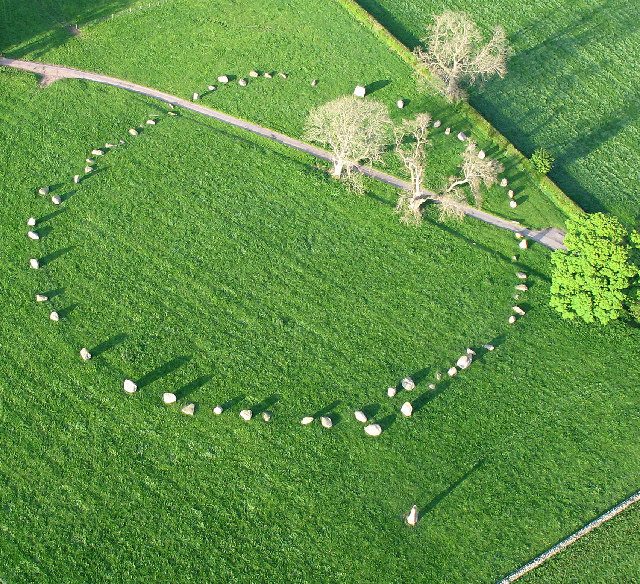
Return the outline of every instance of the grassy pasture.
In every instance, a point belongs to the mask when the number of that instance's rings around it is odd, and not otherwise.
[[[1,162],[5,212],[0,223],[3,311],[0,317],[3,357],[0,373],[1,501],[0,577],[8,581],[338,581],[490,581],[506,573],[626,495],[638,474],[638,374],[634,362],[640,335],[619,323],[603,329],[562,322],[548,308],[548,252],[535,245],[514,265],[515,238],[482,224],[436,225],[430,215],[419,230],[401,227],[392,211],[394,192],[374,184],[368,197],[356,197],[315,169],[312,160],[196,116],[166,117],[157,104],[115,89],[65,81],[39,91],[32,76],[3,71],[0,113]],[[117,139],[150,115],[161,116],[160,123],[98,161],[98,171],[73,191],[70,181],[91,148]],[[494,340],[498,346],[462,374],[430,393],[426,385],[467,347]],[[404,396],[388,401],[384,389],[410,373],[420,382],[411,396],[421,407],[409,421],[396,416]],[[507,330],[517,267],[531,274],[526,319]],[[367,439],[350,412],[367,404],[387,429],[378,440]],[[332,404],[337,425],[330,431],[299,427],[299,417]],[[159,397],[164,390],[201,406],[192,420],[162,406]],[[272,398],[273,422],[242,423],[236,412]],[[60,323],[48,322],[47,307],[33,303],[33,293],[58,290],[51,303],[64,316]],[[59,210],[34,194],[40,183],[55,184],[66,200]],[[425,515],[416,530],[404,528],[400,516],[416,501]],[[120,386],[125,375],[146,382],[136,396],[124,396]],[[42,241],[25,238],[27,216],[41,218]],[[225,416],[214,417],[213,404],[242,396]],[[30,256],[49,257],[39,273],[26,267]],[[78,348],[88,346],[97,357],[89,363],[79,362]]]
[[[399,39],[411,48],[417,45],[432,15],[449,8],[467,11],[484,29],[500,24],[506,28],[514,52],[506,79],[490,81],[481,91],[472,92],[471,102],[481,113],[527,155],[540,145],[555,154],[556,164],[550,175],[561,188],[587,211],[605,211],[614,213],[629,225],[637,225],[639,197],[637,186],[639,177],[636,166],[640,130],[637,87],[640,82],[640,74],[633,58],[640,51],[640,36],[637,6],[624,0],[563,2],[559,0],[508,0],[497,3],[478,1],[357,0],[359,4],[369,11]]]
[[[473,136],[473,126],[463,112],[446,104],[439,96],[418,94],[410,67],[354,19],[336,2],[327,2],[310,12],[306,0],[293,0],[285,4],[278,0],[229,2],[225,0],[168,0],[157,2],[97,3],[94,16],[84,3],[65,0],[56,3],[57,11],[45,11],[37,4],[3,0],[8,7],[4,48],[6,55],[69,65],[107,73],[188,98],[195,92],[203,94],[201,103],[299,137],[310,108],[352,91],[356,84],[365,84],[373,97],[387,103],[394,119],[427,111],[444,123],[433,137],[425,184],[436,191],[443,187],[448,177],[457,172],[462,144],[454,137],[460,129]],[[504,154],[489,140],[481,140],[479,145],[491,156],[501,159],[520,203],[517,209],[510,209],[504,189],[496,187],[487,195],[484,209],[535,228],[564,225],[565,216],[514,157]],[[250,80],[247,88],[239,87],[235,78],[227,87],[216,83],[217,75],[247,76],[251,69],[274,72],[286,71],[290,77]],[[73,38],[59,22],[80,22],[82,34]],[[393,156],[387,155],[385,169],[402,174]],[[20,26],[12,27],[14,21],[34,23],[31,35]],[[400,97],[408,101],[405,110],[398,110],[394,104]],[[443,136],[445,126],[454,127],[453,136]],[[219,85],[218,91],[206,92],[208,84]],[[318,87],[311,87],[312,79],[319,79]],[[103,20],[110,11],[117,16]]]

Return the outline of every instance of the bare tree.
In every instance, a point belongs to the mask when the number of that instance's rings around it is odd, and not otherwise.
[[[480,188],[484,184],[486,188],[489,188],[497,182],[498,176],[504,169],[503,165],[499,162],[486,158],[480,158],[477,146],[474,142],[469,142],[468,146],[463,154],[463,162],[461,166],[463,178],[452,177],[445,193],[448,194],[452,192],[460,186],[465,184],[469,185],[477,207],[482,207],[482,194]]]
[[[446,192],[438,199],[439,203],[438,208],[440,222],[449,219],[459,221],[463,220],[468,207],[464,193],[459,188],[454,188],[451,192]]]
[[[451,101],[457,101],[466,97],[462,85],[484,80],[496,74],[503,78],[507,71],[506,63],[509,52],[505,31],[502,27],[496,27],[490,40],[486,43],[480,30],[465,12],[446,11],[440,15],[435,16],[432,24],[428,26],[428,34],[422,41],[426,48],[416,47],[414,53],[421,64],[425,67],[440,81],[443,94]]]
[[[420,207],[424,199],[422,195],[422,184],[426,159],[426,152],[425,148],[428,143],[428,130],[431,119],[428,113],[419,114],[413,119],[404,119],[399,126],[394,127],[395,147],[395,152],[410,174],[412,188],[411,192],[401,191],[399,197],[396,210],[401,216],[401,220],[406,223],[419,223],[421,219]]]
[[[346,172],[349,178],[353,166],[358,163],[375,161],[379,160],[386,144],[391,123],[387,107],[381,103],[370,99],[363,99],[352,96],[343,96],[311,110],[309,115],[304,134],[306,140],[329,146],[333,155],[333,176],[339,178]]]

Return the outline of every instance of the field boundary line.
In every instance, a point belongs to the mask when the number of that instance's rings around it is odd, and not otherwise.
[[[428,70],[420,66],[412,51],[378,20],[355,0],[335,0],[362,25],[382,40],[387,47],[413,68],[416,74],[423,77],[433,86],[433,76]],[[462,106],[475,125],[479,128],[486,139],[497,142],[506,152],[517,157],[526,168],[531,171],[531,164],[527,157],[477,110],[467,102],[463,102]],[[539,178],[538,186],[556,205],[560,209],[572,218],[583,214],[584,210],[546,175]]]
[[[328,151],[260,125],[158,90],[114,77],[64,66],[8,58],[0,56],[0,65],[33,73],[42,77],[44,81],[53,82],[60,79],[81,79],[113,86],[153,98],[198,113],[295,149],[325,161],[332,161],[332,155]],[[548,228],[537,230],[530,229],[515,221],[511,221],[467,205],[464,210],[466,215],[502,229],[523,235],[552,250],[565,249],[563,244],[564,232],[556,228]],[[356,164],[355,168],[364,175],[399,189],[411,191],[413,186],[408,182],[369,166]],[[428,190],[422,190],[423,197],[438,202],[438,195]]]
[[[587,524],[579,530],[559,542],[538,556],[504,578],[497,584],[511,584],[538,567],[551,558],[555,556],[569,547],[578,540],[640,501],[640,490]]]

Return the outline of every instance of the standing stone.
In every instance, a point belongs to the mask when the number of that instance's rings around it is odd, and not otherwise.
[[[451,128],[447,127],[445,130],[445,135],[450,135],[451,131]]]
[[[177,400],[177,396],[174,394],[170,392],[164,392],[162,398],[164,403],[168,405],[175,403]]]
[[[526,314],[524,310],[520,307],[516,305],[512,307],[512,310],[517,314],[521,316],[523,316]]]
[[[263,73],[264,78],[270,79],[272,78],[272,74],[270,72],[266,71],[265,70],[264,75]]]
[[[73,183],[75,184],[79,184],[80,182],[80,175],[74,175],[73,179]]]
[[[39,240],[40,238],[39,234],[37,232],[33,231],[28,231],[27,235],[28,237],[29,238],[33,240]]]
[[[353,93],[354,96],[362,98],[365,97],[366,93],[366,88],[363,86],[356,86]]]
[[[315,79],[311,81],[311,85],[312,87],[316,87],[318,83],[318,80]]]
[[[271,414],[269,411],[266,411],[262,412],[262,418],[264,422],[270,422],[271,418]]]
[[[196,101],[199,100],[200,96],[199,93],[195,92],[192,95],[192,101]]]
[[[321,424],[323,427],[328,429],[332,427],[333,423],[331,418],[327,416],[321,416],[320,420]]]
[[[31,258],[29,262],[30,262],[30,267],[33,269],[39,269],[40,265],[38,260],[34,258]]]
[[[148,119],[146,122],[147,125],[155,125],[156,123],[157,122],[153,119]]]
[[[284,79],[287,79],[288,77],[288,75],[284,72],[279,72],[279,76]]]
[[[238,80],[238,84],[242,87],[246,87],[248,82],[247,81],[246,79],[242,78]]]
[[[408,391],[412,391],[415,387],[415,382],[409,377],[407,377],[402,380],[401,384],[404,389]]]
[[[456,367],[451,367],[448,371],[449,378],[450,377],[452,377],[456,375],[458,371]]]
[[[218,405],[213,408],[213,413],[216,415],[220,415],[223,413],[223,409],[222,406]]]
[[[214,91],[218,88],[214,85],[208,85],[207,89],[209,90],[207,91]]]
[[[516,321],[516,317],[514,315],[510,315],[512,316],[509,316],[508,321],[509,324],[514,324]]]
[[[240,411],[239,415],[244,421],[248,421],[252,419],[253,413],[251,410],[246,409],[241,411]]]
[[[437,120],[433,122],[433,127],[437,129],[438,128],[441,126],[441,120]]]
[[[36,294],[35,298],[36,300],[36,302],[44,302],[48,301],[48,297],[46,295],[40,294]]]
[[[514,198],[514,191],[512,190],[508,190],[508,194],[507,192],[509,198],[512,199]]]
[[[189,416],[193,416],[195,412],[195,406],[194,402],[189,404],[185,405],[181,410],[182,413]]]
[[[401,99],[397,101],[396,104],[399,109],[403,109],[405,104],[404,105],[404,100]]]
[[[516,273],[517,278],[524,280],[528,279],[527,278],[527,274],[523,272],[520,271]]]
[[[45,187],[40,187],[38,190],[38,194],[42,196],[44,196],[48,195],[49,191],[50,190],[48,186],[43,186]]]
[[[36,225],[37,222],[35,217],[30,217],[27,222],[27,225],[31,227],[37,226]]]
[[[62,201],[60,196],[56,195],[53,195],[51,199],[52,203],[55,205],[60,205]]]
[[[90,166],[86,166],[84,169],[85,174],[88,174],[92,172],[93,170],[94,169]]]
[[[528,245],[528,244],[526,239],[522,239],[519,244],[519,248],[522,249],[527,249]]]
[[[484,150],[480,150],[478,153],[478,158],[482,160],[483,159],[486,157],[486,154]]]
[[[95,160],[91,158],[86,158],[86,163],[90,165],[91,165],[95,164]]]
[[[117,147],[116,145],[110,143],[106,143],[105,146],[106,149],[113,149]]]
[[[366,415],[362,411],[358,410],[354,412],[354,416],[356,420],[362,423],[366,423],[368,420]]]
[[[509,203],[510,208],[516,208],[518,205],[516,201],[515,200],[511,200]]]
[[[220,83],[225,84],[229,82],[229,79],[227,75],[222,75],[218,77],[217,80]]]
[[[301,421],[301,424],[306,426],[307,425],[311,424],[314,420],[314,418],[310,416],[305,416],[307,417],[303,417]]]
[[[405,402],[401,407],[401,413],[406,417],[411,417],[413,411],[413,407],[411,403],[409,402]]]
[[[524,292],[528,291],[528,289],[527,285],[523,284],[519,284],[515,286],[515,288],[517,291]]]
[[[428,387],[430,390],[434,390],[436,387],[436,385],[432,383],[428,385]]]
[[[58,322],[60,319],[59,315],[56,311],[52,311],[49,316],[50,320],[55,321],[53,322]]]
[[[460,141],[464,141],[467,140],[467,137],[465,133],[463,132],[459,132],[457,136],[457,137]]]
[[[412,526],[412,527],[416,525],[418,521],[418,513],[417,506],[413,505],[410,511],[407,515],[405,519],[405,521],[408,526]]]
[[[366,426],[365,426],[364,430],[367,435],[377,437],[375,436],[379,436],[382,432],[382,427],[378,424],[371,424]]]
[[[91,353],[85,348],[83,347],[80,351],[80,355],[82,359],[86,361],[91,359],[92,357]]]
[[[500,182],[500,186],[502,187],[506,187],[508,185],[508,181],[507,178],[502,178]]]
[[[125,379],[123,383],[123,390],[127,393],[128,393],[132,394],[136,392],[138,388],[137,384],[133,381],[129,379]],[[168,395],[164,393],[163,398],[164,400],[164,395]],[[165,403],[167,403],[166,400]]]
[[[132,136],[138,136],[139,132],[134,128],[130,128],[128,131],[128,133]]]
[[[99,149],[95,149],[91,151],[91,154],[95,156],[101,156],[104,154],[103,150]]]
[[[395,387],[388,387],[387,392],[388,397],[392,398],[393,397],[396,395],[397,391]]]
[[[249,72],[249,76],[253,78],[258,78],[259,76],[259,75],[258,71],[254,70],[253,70]]]

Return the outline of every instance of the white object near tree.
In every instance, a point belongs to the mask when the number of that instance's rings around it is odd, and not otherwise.
[[[415,389],[415,382],[409,377],[407,377],[403,379],[401,383],[403,388],[408,391]]]
[[[516,317],[512,315],[508,318],[508,323],[510,324],[514,324],[516,321]]]
[[[449,377],[452,377],[456,375],[458,371],[456,367],[454,366],[449,369],[448,372]]]
[[[213,408],[213,413],[216,415],[221,415],[223,412],[223,408],[219,405],[218,405]]]
[[[59,315],[56,311],[52,311],[49,316],[50,320],[55,321],[53,322],[58,322],[60,319]]]
[[[303,425],[307,425],[311,424],[314,420],[314,418],[310,416],[307,416],[302,418],[301,423]]]
[[[480,150],[477,155],[479,159],[484,159],[486,156],[486,154],[484,150]]]
[[[457,136],[457,138],[461,141],[465,141],[467,140],[467,136],[463,132],[459,132]]]
[[[527,279],[527,274],[523,272],[520,271],[516,273],[517,278],[524,280]]]
[[[138,136],[138,131],[134,128],[130,128],[128,131],[128,133],[132,136]]]
[[[47,186],[43,186],[45,187],[40,187],[38,190],[38,194],[44,196],[48,195],[49,191],[49,187]]]
[[[366,426],[365,426],[364,430],[367,435],[372,436],[378,436],[382,433],[382,429],[380,425],[378,424],[370,424]]]
[[[27,222],[27,225],[31,227],[35,226],[37,222],[35,217],[30,217]]]
[[[523,316],[526,314],[524,310],[520,307],[516,305],[512,307],[513,311],[517,314],[521,316]]]
[[[136,392],[138,388],[136,383],[133,381],[129,379],[125,379],[123,383],[123,389],[126,393],[130,393],[131,394]],[[163,394],[163,398],[164,400],[164,396]],[[165,403],[167,403],[166,400]]]
[[[524,284],[518,284],[514,286],[517,291],[525,292],[528,291],[528,286]]]
[[[40,294],[36,294],[35,298],[36,300],[36,302],[44,302],[48,301],[48,297],[45,295]]]
[[[508,181],[507,178],[502,178],[500,182],[500,186],[502,187],[506,187],[508,185]]]
[[[399,109],[403,109],[405,104],[404,105],[404,100],[401,100],[401,99],[397,101],[396,104]]]
[[[91,151],[91,154],[95,156],[101,156],[104,154],[103,150],[99,149],[95,149]]]
[[[75,184],[79,184],[80,182],[80,175],[74,175],[73,179],[73,183]]]
[[[35,240],[39,240],[40,238],[39,234],[37,232],[33,231],[28,231],[28,233],[27,235],[30,239]]]
[[[366,415],[362,411],[358,410],[354,412],[354,416],[356,420],[362,423],[366,423],[368,420]]]
[[[217,82],[225,84],[228,83],[229,79],[228,76],[224,75],[222,75],[217,78]]]
[[[406,524],[413,527],[417,524],[418,520],[418,512],[417,507],[418,506],[414,505],[406,516],[405,519]]]
[[[91,353],[85,348],[83,348],[85,347],[81,348],[80,353],[81,358],[86,361],[91,359],[92,357]]]
[[[240,80],[239,78],[238,84],[243,87],[247,86],[247,80],[243,78],[241,78]]]
[[[262,417],[263,421],[268,422],[271,420],[271,413],[267,411],[263,411],[265,412],[262,412]]]
[[[510,200],[509,205],[512,208],[516,208],[518,205],[516,201],[514,200]]]
[[[251,410],[246,409],[241,411],[240,412],[240,416],[244,421],[248,421],[252,419],[253,413]]]
[[[30,267],[33,269],[39,269],[40,265],[38,260],[34,258],[32,258],[28,261],[30,262]]]
[[[434,120],[433,127],[435,128],[439,128],[441,125],[441,120],[436,120],[435,122]]]
[[[395,387],[388,387],[387,392],[388,397],[393,397],[396,395],[397,391]]]
[[[354,90],[353,95],[357,97],[365,97],[366,93],[366,88],[363,86],[356,86]]]
[[[333,423],[331,418],[327,416],[321,416],[320,420],[321,424],[323,427],[328,429],[332,427]]]
[[[413,411],[413,407],[411,403],[409,402],[405,402],[401,407],[400,412],[406,417],[411,417]]]
[[[164,392],[162,398],[164,403],[168,405],[175,403],[177,400],[177,396],[174,394],[170,392],[166,392],[165,394]]]
[[[182,413],[189,416],[193,416],[195,412],[195,405],[194,403],[190,403],[183,407],[181,410]]]
[[[62,201],[60,196],[56,195],[53,195],[51,199],[52,203],[55,205],[60,205]]]

